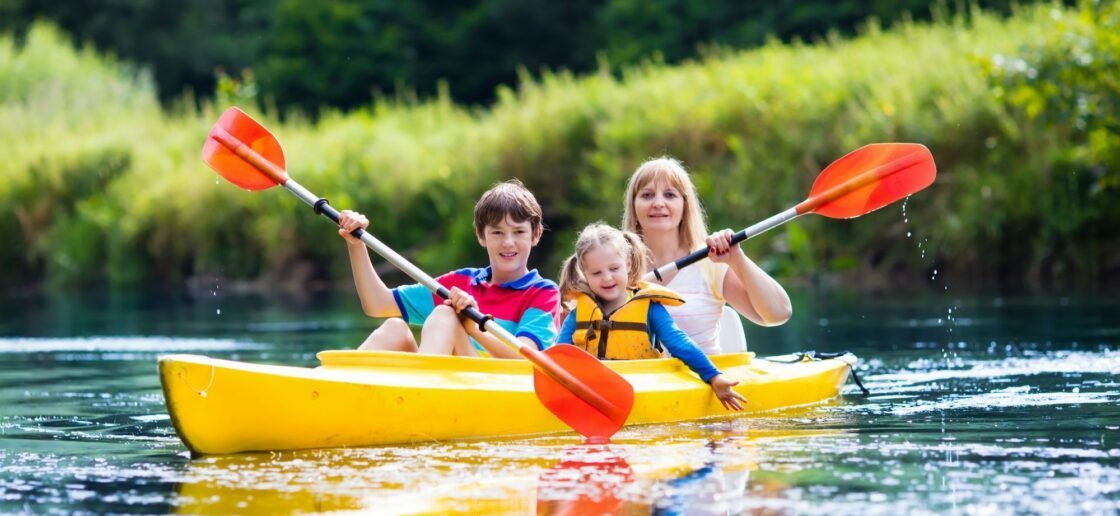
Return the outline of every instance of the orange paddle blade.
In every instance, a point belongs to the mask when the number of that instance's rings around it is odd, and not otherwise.
[[[933,183],[936,175],[936,166],[930,150],[921,144],[909,143],[881,143],[867,145],[849,153],[831,164],[820,174],[814,183],[808,199],[797,205],[797,213],[802,214],[810,212],[832,218],[852,218],[871,212],[921,190]]]
[[[536,393],[541,402],[556,416],[585,437],[609,439],[624,425],[634,403],[634,388],[623,377],[583,350],[571,345],[555,345],[542,352],[562,369],[567,371],[588,388],[608,400],[616,409],[608,412],[600,411],[574,394],[571,389],[562,385],[538,369],[534,368],[534,384]]]
[[[285,161],[282,149],[277,139],[263,126],[236,107],[230,107],[222,115],[209,134],[203,147],[202,156],[204,162],[233,184],[249,190],[263,190],[286,182]]]

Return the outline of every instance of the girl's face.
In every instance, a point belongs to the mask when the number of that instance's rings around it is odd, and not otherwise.
[[[639,225],[644,233],[664,231],[677,231],[681,222],[685,204],[684,198],[679,190],[665,181],[656,181],[647,184],[637,190],[634,205],[636,217]]]
[[[615,249],[607,245],[600,245],[585,253],[580,261],[583,274],[592,292],[604,306],[608,312],[622,305],[627,300],[628,266],[626,258]]]

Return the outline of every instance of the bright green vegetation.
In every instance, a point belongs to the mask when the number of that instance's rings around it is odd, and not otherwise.
[[[478,194],[497,179],[519,177],[540,196],[552,232],[535,257],[550,276],[580,226],[597,218],[618,223],[625,180],[642,159],[664,153],[682,159],[693,172],[714,227],[742,227],[800,201],[823,166],[865,142],[914,141],[929,145],[940,166],[938,183],[908,201],[850,223],[809,217],[748,243],[747,252],[786,278],[830,272],[876,271],[860,278],[927,280],[933,268],[960,280],[1075,280],[1089,283],[1117,273],[1120,236],[1120,147],[1117,113],[1120,7],[1087,3],[1076,10],[1048,6],[1023,10],[1009,19],[978,13],[923,24],[899,22],[888,32],[869,25],[857,38],[810,45],[773,43],[752,51],[716,55],[680,66],[648,65],[629,69],[620,76],[552,74],[500,92],[492,108],[468,111],[443,96],[427,103],[388,101],[346,113],[326,113],[313,124],[297,117],[261,116],[284,145],[289,169],[298,180],[336,205],[370,213],[374,233],[433,272],[485,260],[472,235],[470,211]],[[207,130],[227,104],[253,105],[253,84],[221,83],[216,107],[160,109],[150,78],[109,58],[69,47],[53,28],[37,24],[20,48],[9,38],[0,40],[0,219],[0,282],[176,282],[186,277],[212,274],[235,278],[344,278],[347,272],[342,243],[327,224],[286,193],[244,193],[221,181],[200,162],[199,151]]]

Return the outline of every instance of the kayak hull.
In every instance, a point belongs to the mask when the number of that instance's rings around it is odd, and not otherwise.
[[[318,354],[322,366],[315,368],[253,364],[192,355],[168,355],[159,359],[160,378],[170,417],[181,439],[195,455],[319,448],[369,446],[436,441],[521,436],[571,431],[538,401],[533,388],[532,367],[527,361],[438,356],[376,351],[325,351]],[[711,357],[727,377],[741,382],[735,389],[747,398],[744,414],[823,402],[838,395],[856,359],[852,354],[828,360],[781,363],[755,358],[751,352]],[[729,415],[707,385],[676,359],[606,362],[635,386],[635,403],[626,425],[673,422]]]

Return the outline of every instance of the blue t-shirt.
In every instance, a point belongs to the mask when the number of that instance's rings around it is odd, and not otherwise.
[[[675,323],[663,305],[655,303],[650,303],[647,318],[647,330],[650,334],[651,340],[655,339],[663,345],[670,352],[672,356],[682,361],[692,370],[698,374],[703,381],[707,382],[720,373],[708,357]],[[576,315],[574,309],[564,321],[557,342],[561,344],[572,344],[576,323]]]

